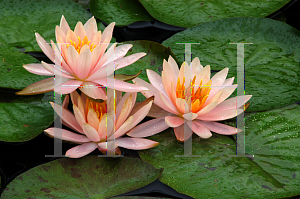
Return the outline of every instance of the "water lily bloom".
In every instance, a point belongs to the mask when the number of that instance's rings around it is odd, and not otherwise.
[[[106,99],[106,95],[104,91],[100,86],[111,88],[121,91],[128,92],[136,92],[146,90],[146,88],[125,82],[118,79],[114,79],[114,84],[108,84],[113,77],[107,77],[113,75],[114,71],[129,65],[146,55],[145,53],[137,53],[124,57],[132,46],[131,44],[127,44],[116,47],[116,43],[106,50],[111,40],[115,23],[109,24],[102,33],[98,31],[96,21],[93,17],[87,21],[84,25],[80,22],[78,22],[73,32],[62,15],[60,26],[56,26],[56,45],[51,39],[51,46],[36,32],[36,39],[38,44],[44,53],[53,63],[58,62],[60,63],[55,65],[46,63],[42,61],[41,64],[29,64],[22,66],[29,72],[40,75],[51,76],[55,75],[62,77],[61,83],[55,82],[55,78],[53,77],[37,82],[16,93],[19,95],[30,95],[43,93],[54,90],[56,92],[62,94],[67,94],[72,92],[78,88],[87,95],[93,98],[102,99]]]
[[[118,146],[135,150],[147,149],[158,145],[158,142],[142,138],[122,137],[125,134],[132,129],[139,128],[138,123],[143,120],[150,110],[153,101],[153,97],[148,99],[134,107],[137,93],[127,93],[122,96],[122,92],[117,93],[115,110],[112,105],[114,101],[112,96],[108,105],[106,100],[101,103],[89,100],[82,92],[81,96],[75,91],[70,94],[73,105],[74,114],[66,109],[69,99],[67,94],[62,106],[50,102],[57,114],[62,118],[62,123],[80,134],[78,134],[61,128],[61,139],[75,143],[80,144],[68,150],[65,155],[71,158],[78,158],[86,155],[98,148],[102,153],[109,149],[106,144],[112,144],[114,139],[115,144],[112,147],[114,153],[121,154]],[[54,134],[55,128],[49,128],[44,130],[49,136],[59,138],[58,134]]]
[[[208,65],[203,68],[198,58],[194,59],[190,66],[184,61],[179,71],[177,64],[174,59],[170,56],[168,61],[164,60],[163,65],[163,70],[161,76],[151,70],[146,70],[150,84],[136,77],[133,81],[137,84],[147,87],[150,91],[143,91],[142,94],[146,97],[155,96],[154,101],[155,106],[150,110],[148,115],[157,118],[151,121],[162,129],[165,126],[174,128],[174,132],[178,141],[185,141],[191,136],[193,132],[202,138],[208,138],[212,136],[211,131],[217,133],[226,135],[235,134],[242,130],[216,122],[235,117],[244,111],[242,107],[253,95],[238,96],[233,98],[227,99],[236,89],[237,85],[233,85],[234,78],[226,79],[228,72],[228,67],[222,70],[210,78],[210,66]],[[148,132],[142,133],[132,130],[128,135],[134,137],[146,137],[153,134]],[[184,124],[185,122],[192,131],[184,136]]]

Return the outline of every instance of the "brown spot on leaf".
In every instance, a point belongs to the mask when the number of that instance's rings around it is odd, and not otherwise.
[[[42,166],[42,168],[46,171],[50,170],[51,166]]]
[[[71,177],[74,178],[79,178],[83,175],[80,174],[78,169],[72,168],[71,169]]]
[[[26,124],[24,125],[22,126],[24,127],[28,127],[30,125]]]
[[[52,191],[47,188],[41,188],[40,191],[42,191],[46,193],[50,193]]]
[[[261,187],[266,189],[273,190],[271,188],[265,185],[261,185],[263,186]]]
[[[45,182],[49,182],[43,178],[44,177],[38,176],[38,180],[43,183]]]
[[[52,189],[59,190],[56,188],[51,186]]]
[[[150,65],[155,65],[156,63],[156,61],[155,60],[151,60]]]
[[[201,3],[202,6],[204,3]]]
[[[11,71],[11,69],[7,68],[8,71]]]
[[[23,176],[18,176],[17,179],[21,180],[22,182],[23,180]]]
[[[293,174],[292,178],[293,176],[293,180],[294,178],[295,180],[296,174]]]
[[[208,16],[211,18],[212,18],[212,16]]]
[[[25,190],[26,193],[30,192],[32,190]]]
[[[101,167],[98,165],[96,165],[95,169],[99,169]]]

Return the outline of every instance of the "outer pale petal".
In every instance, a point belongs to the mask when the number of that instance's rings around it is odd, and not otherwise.
[[[97,26],[96,20],[95,20],[94,16],[90,18],[84,25],[85,31],[87,36],[89,40],[93,40],[92,39],[97,32],[98,31]]]
[[[76,119],[72,113],[66,109],[58,105],[53,103],[54,102],[50,102],[51,105],[55,111],[60,117],[60,118],[75,130],[78,132],[83,134],[83,130],[82,129],[78,123]]]
[[[231,85],[227,86],[221,90],[223,91],[223,92],[218,101],[218,104],[222,103],[225,99],[226,99],[234,92],[238,85],[237,84],[235,85]]]
[[[230,110],[220,111],[212,111],[206,114],[198,116],[197,119],[208,121],[220,121],[228,119],[235,117],[243,112],[243,109],[228,109]]]
[[[76,25],[74,31],[74,33],[82,39],[86,36],[86,33],[83,25],[82,22],[79,21]]]
[[[210,112],[217,106],[218,102],[219,101],[216,101],[212,102],[199,111],[197,113],[198,117],[208,113]]]
[[[211,79],[212,81],[211,88],[212,88],[209,94],[209,96],[207,100],[208,101],[212,98],[213,98],[216,93],[221,89],[222,89],[222,85],[223,85],[226,79],[228,72],[228,68],[224,68],[224,69],[215,74]]]
[[[187,122],[188,126],[192,129],[192,131],[198,135],[200,137],[206,139],[212,136],[211,132],[203,125],[197,122],[197,120],[192,120],[194,121],[189,121]]]
[[[115,127],[116,125],[116,129],[117,129],[121,126],[128,116],[129,115],[132,108],[133,107],[132,94],[127,97],[127,96],[124,96],[123,98],[126,97],[126,100],[124,102],[122,107],[119,106],[119,104],[117,105],[116,112],[117,121]],[[124,94],[126,95],[128,93]],[[120,104],[121,106],[121,103]]]
[[[237,109],[244,105],[252,96],[253,95],[246,95],[242,96],[239,96],[228,99],[219,104],[218,105],[214,110],[216,112],[232,109]]]
[[[115,54],[114,52],[115,56],[115,60],[123,58],[127,53],[133,45],[131,44],[124,44],[122,45],[121,45],[115,48]]]
[[[56,86],[54,91],[60,94],[68,94],[76,90],[83,82],[83,81],[74,80],[70,80],[68,81],[63,83],[57,86]]]
[[[24,67],[28,72],[39,75],[51,76],[55,75],[52,72],[44,68],[42,64],[31,63],[33,64],[29,64],[23,65],[23,69]]]
[[[71,69],[73,73],[77,75],[78,73],[78,69],[76,67],[76,63],[79,56],[78,53],[72,45],[71,44],[68,48],[67,53],[67,60],[66,60]]]
[[[176,62],[170,54],[168,61],[169,64],[171,68],[172,69],[176,79],[178,78],[179,70],[178,66]]]
[[[165,123],[165,121],[164,116],[163,118],[159,118],[150,120],[139,125],[135,127],[126,134],[130,136],[133,137],[146,137],[154,135],[165,130],[170,127]]]
[[[168,116],[172,116],[173,114],[166,111],[155,104],[152,104],[151,108],[148,114],[147,115],[147,116],[155,118],[163,117]]]
[[[83,124],[86,123],[86,119],[85,118],[83,114],[82,116],[82,114],[78,108],[74,103],[73,105],[73,109],[76,120],[80,126],[82,128],[83,128]]]
[[[74,158],[79,158],[84,156],[90,153],[95,150],[98,146],[96,143],[90,142],[88,143],[82,144],[78,146],[72,148],[67,151],[65,155],[67,156],[65,157]]]
[[[77,134],[64,129],[53,128],[49,128],[43,131],[47,132],[46,133],[52,137],[55,137],[56,133],[54,136],[55,129],[56,130],[59,132],[61,129],[61,138],[58,134],[57,136],[59,136],[55,138],[57,138],[68,141],[77,143],[81,143],[90,142],[90,141],[86,136]]]
[[[163,85],[162,79],[160,75],[159,76],[156,72],[152,71],[154,70],[146,69],[147,75],[150,82],[153,86],[167,98],[168,96]],[[172,102],[169,99],[170,103]]]
[[[83,80],[86,79],[91,69],[91,63],[92,55],[90,50],[88,49],[87,49],[82,53],[80,54],[77,60],[76,65],[77,72],[76,74],[78,78]]]
[[[104,42],[106,40],[110,41],[112,37],[113,30],[115,25],[115,22],[110,23],[108,26],[107,26],[103,32],[101,40],[101,42]]]
[[[233,127],[223,124],[216,122],[210,122],[198,120],[196,120],[196,121],[204,126],[209,129],[209,130],[219,134],[228,135],[230,135],[238,133],[242,131],[243,130]]]
[[[117,60],[114,62],[118,65],[116,69],[116,70],[119,69],[120,69],[129,65],[135,62],[139,59],[145,56],[147,54],[142,52],[140,53],[136,53],[125,57]]]
[[[125,82],[122,81],[117,79],[107,78],[108,79],[103,79],[92,81],[96,83],[112,89],[115,89],[119,91],[128,92],[140,92],[145,90],[146,92],[148,89],[148,88],[138,85],[132,84]],[[110,82],[113,82],[114,80],[115,85],[109,85],[107,84],[107,80]]]
[[[66,20],[62,14],[62,17],[60,23],[60,27],[65,34],[67,34],[67,33],[70,28]]]
[[[172,105],[174,104],[170,103],[169,102],[165,96],[163,94],[159,93],[159,96],[161,100],[165,107],[167,107],[168,110],[170,110],[170,112],[176,115],[178,115],[178,113],[176,109],[172,107],[174,106]]]
[[[96,71],[94,73],[90,73],[90,76],[85,80],[88,81],[92,81],[102,79],[108,77],[114,73],[112,72],[114,72],[117,65],[115,65],[117,64],[113,62],[111,63],[110,63],[100,68]]]
[[[154,141],[142,138],[117,138],[115,141],[118,146],[130,149],[136,150],[147,149],[157,146],[159,143]]]
[[[59,36],[61,39],[61,41],[65,42],[66,40],[66,35],[63,31],[59,26],[56,26],[55,34],[56,36],[56,40],[58,43],[59,38],[58,40]]]
[[[194,58],[191,64],[192,70],[192,79],[196,74],[196,78],[197,77],[199,73],[200,73],[203,68],[203,66],[202,66],[198,57]]]
[[[61,69],[52,64],[48,64],[42,61],[41,60],[41,64],[44,69],[45,70],[49,71],[52,75],[58,75],[66,78],[73,79],[74,77],[61,70]],[[23,67],[25,68],[24,65]]]
[[[210,65],[208,65],[204,67],[196,77],[195,85],[199,85],[201,81],[202,78],[203,82],[202,80],[203,84],[204,84],[210,80]]]
[[[184,124],[180,126],[174,128],[174,131],[176,138],[179,142],[183,142],[189,138],[191,136],[192,136],[193,131],[190,129],[186,132],[184,132]]]
[[[134,119],[133,116],[131,116],[120,126],[119,130],[118,128],[114,134],[115,138],[117,138],[123,135],[127,132],[132,128],[134,127],[133,124]]]
[[[173,116],[166,116],[165,119],[165,123],[170,127],[177,127],[182,125],[185,121],[185,120],[179,117]]]
[[[55,84],[54,77],[52,77],[34,83],[28,86],[22,90],[15,93],[15,94],[20,95],[34,95],[48,92],[53,90],[56,85]]]
[[[104,92],[103,87],[98,84],[91,82],[83,82],[82,84],[83,86],[79,88],[83,93],[90,97],[91,97],[95,99],[101,99],[106,100],[106,96],[107,98],[105,91]]]
[[[97,131],[91,126],[87,123],[84,123],[83,126],[83,130],[85,134],[90,140],[94,142],[98,142],[100,141],[100,137]]]
[[[233,76],[232,78],[230,78],[226,79],[224,83],[223,82],[223,86],[228,86],[233,84],[234,78]]]

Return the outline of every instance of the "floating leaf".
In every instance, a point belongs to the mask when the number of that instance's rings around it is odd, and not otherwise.
[[[228,66],[229,70],[228,78],[229,77],[237,77],[237,45],[228,43],[254,43],[244,45],[245,83],[245,90],[247,95],[253,95],[250,101],[251,105],[247,111],[258,111],[267,110],[280,107],[294,103],[300,100],[300,72],[299,68],[300,56],[300,32],[294,28],[284,23],[270,19],[252,18],[229,18],[199,25],[185,30],[174,35],[162,43],[165,47],[170,47],[178,59],[181,64],[184,59],[184,45],[180,45],[175,43],[200,43],[200,45],[192,44],[192,53],[193,57],[199,57],[202,65],[210,65],[212,70],[220,70]],[[234,84],[238,81],[236,78]]]
[[[135,22],[140,21],[152,21],[154,20],[143,7],[139,2],[138,0],[112,0],[108,1],[104,0],[91,0],[90,3],[90,8],[91,12],[94,16],[107,23],[116,22],[116,26],[126,26]]]
[[[22,142],[30,140],[42,133],[44,129],[48,128],[52,124],[54,120],[54,113],[53,109],[49,103],[49,101],[53,101],[53,92],[49,92],[44,94],[39,95],[27,96],[18,96],[13,93],[9,92],[1,91],[0,100],[0,141],[11,142]]]
[[[209,139],[201,139],[197,136],[193,135],[193,155],[197,155],[201,157],[175,157],[184,154],[184,145],[177,142],[175,136],[169,129],[162,133],[151,138],[161,143],[155,148],[139,152],[140,157],[145,161],[150,163],[157,168],[165,168],[160,180],[164,183],[170,186],[180,192],[196,198],[229,198],[234,195],[237,198],[278,198],[294,196],[299,194],[300,172],[300,130],[300,105],[290,105],[290,106],[270,111],[247,114],[246,119],[246,150],[247,156],[241,157],[236,157],[236,142],[226,136],[215,134]]]
[[[158,0],[139,0],[152,17],[162,22],[176,26],[185,27],[191,27],[200,24],[204,22],[208,22],[220,19],[228,18],[233,17],[264,17],[276,11],[289,2],[289,0],[263,1],[256,0],[246,1],[238,1],[232,0],[228,1],[216,0],[192,0],[194,1],[178,0],[174,1],[170,0],[156,1]]]
[[[68,199],[79,198],[107,198],[128,192],[144,186],[154,181],[161,175],[162,169],[156,169],[151,165],[136,158],[107,158],[90,155],[79,159],[66,159],[68,158],[58,159],[53,161],[36,167],[18,176],[7,186],[2,195],[3,198],[26,198],[30,197],[37,198],[64,198]]]

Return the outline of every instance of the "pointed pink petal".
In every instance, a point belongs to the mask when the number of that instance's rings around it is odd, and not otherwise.
[[[75,42],[77,45],[79,41],[78,42],[78,38],[76,34],[70,29],[69,29],[66,35],[66,43],[70,43],[72,39],[72,42]],[[71,44],[69,47],[72,46]]]
[[[145,56],[147,54],[142,52],[140,53],[136,53],[125,57],[117,60],[114,62],[118,65],[116,69],[116,70],[120,69],[129,65],[135,62],[139,59]]]
[[[69,95],[66,95],[63,101],[62,106],[63,108],[67,109],[68,108],[69,100]]]
[[[53,91],[55,84],[54,77],[52,77],[34,83],[28,86],[22,90],[15,93],[17,95],[32,95],[44,93],[51,91]]]
[[[76,74],[79,79],[86,79],[90,71],[91,67],[91,60],[92,56],[90,50],[88,49],[79,55],[79,56],[77,60],[76,66],[77,72]]]
[[[110,23],[108,26],[107,26],[103,32],[101,40],[101,43],[105,41],[106,40],[108,40],[108,42],[110,41],[112,37],[113,31],[115,24],[115,22]]]
[[[115,127],[117,129],[121,126],[126,119],[130,113],[133,107],[133,97],[131,93],[126,93],[121,100],[121,101],[118,105],[117,103],[116,112],[116,119],[117,119]]]
[[[86,33],[83,25],[82,22],[79,21],[76,25],[74,31],[75,34],[81,38],[81,41],[86,35]]]
[[[76,67],[76,63],[79,56],[78,53],[72,45],[71,44],[68,48],[67,53],[67,62],[71,69],[73,73],[77,75],[78,73],[78,69]]]
[[[82,115],[82,114],[78,108],[74,103],[73,106],[73,110],[77,123],[81,126],[79,127],[83,128],[83,124],[87,122],[84,115]]]
[[[194,58],[191,64],[192,70],[192,79],[195,75],[197,77],[199,73],[200,73],[203,68],[203,66],[202,66],[198,57],[197,57],[195,58]]]
[[[83,130],[85,134],[88,138],[90,140],[94,142],[98,142],[100,141],[100,137],[97,131],[91,126],[87,123],[84,123],[83,126]]]
[[[102,37],[102,35],[101,31],[98,31],[94,36],[91,41],[91,45],[95,44],[93,45],[99,45]],[[106,49],[107,45],[106,45],[103,52],[103,54]]]
[[[232,109],[237,109],[244,105],[252,96],[253,95],[241,95],[243,96],[239,96],[228,99],[219,104],[218,105],[214,110],[216,112]]]
[[[178,113],[176,109],[175,109],[172,103],[169,103],[169,102],[165,96],[163,94],[159,93],[159,96],[162,102],[165,106],[165,108],[166,106],[168,110],[169,109],[171,113],[175,114],[176,116]]]
[[[71,92],[70,95],[72,103],[76,105],[77,107],[78,105],[78,98],[80,97],[78,93],[76,92],[78,91],[73,91],[75,92]]]
[[[186,101],[184,100],[186,99],[178,98],[176,100],[176,106],[177,108],[180,112],[182,114],[190,112],[190,109]]]
[[[161,78],[162,78],[162,84],[164,88],[164,89],[169,97],[170,99],[171,97],[171,90],[176,88],[172,88],[172,86],[176,85],[177,81],[176,77],[168,63],[164,60],[163,66],[164,70],[163,70]],[[156,87],[155,85],[152,86]],[[148,78],[150,78],[149,75]],[[158,87],[157,89],[159,89]]]
[[[91,65],[92,69],[94,69],[99,61],[101,59],[102,55],[100,57],[100,53],[103,53],[101,47],[101,45],[97,45],[99,46],[96,46],[92,52],[92,60]]]
[[[155,104],[165,110],[169,112],[172,112],[172,110],[170,109],[161,101],[159,92],[155,87],[143,80],[139,78],[136,78],[132,80],[134,83],[145,87],[149,89],[149,91],[142,91],[141,93],[147,98],[148,98],[154,95],[155,96],[154,101]],[[171,106],[173,106],[172,104]],[[176,114],[176,111],[175,112]]]
[[[46,56],[47,56],[53,63],[55,59],[54,55],[54,51],[53,50],[47,42],[37,33],[35,33],[36,39],[39,46]]]
[[[77,146],[70,149],[66,152],[65,156],[71,158],[79,158],[84,156],[90,153],[95,150],[98,146],[96,143],[90,142],[88,143],[82,144]]]
[[[81,54],[86,50],[88,49],[88,52],[89,50],[91,54],[90,48],[88,44],[86,44],[82,46],[80,50],[80,54]]]
[[[52,64],[48,64],[42,61],[41,60],[41,64],[44,69],[45,70],[49,71],[52,75],[56,74],[55,75],[61,74],[58,76],[60,76],[71,79],[74,78],[74,77],[61,70],[61,69]]]
[[[119,128],[118,130],[117,128],[114,134],[114,137],[117,138],[125,134],[131,129],[135,126],[133,126],[134,117],[132,116],[130,116]]]
[[[184,81],[183,80],[183,77],[185,77],[185,84],[184,82],[185,88],[187,88],[192,84],[190,83],[193,78],[192,75],[192,69],[190,65],[187,62],[183,62],[179,71],[179,73],[178,77],[180,78],[180,82]],[[175,85],[176,85],[177,82],[177,78],[176,81],[172,83]]]
[[[51,105],[55,111],[63,121],[67,123],[70,126],[76,131],[83,134],[83,130],[82,129],[78,123],[76,119],[72,113],[66,109],[52,102],[50,102]]]
[[[68,94],[76,90],[81,85],[83,81],[73,80],[69,80],[69,81],[62,83],[62,84],[55,87],[54,91],[60,94]]]
[[[228,86],[233,84],[234,78],[233,76],[232,78],[230,78],[226,79],[224,83],[223,82],[223,86]]]
[[[192,131],[198,135],[200,137],[206,139],[212,136],[211,132],[203,125],[197,122],[199,120],[192,120],[194,121],[189,121],[187,122],[188,126],[192,129]]]
[[[101,79],[93,81],[94,82],[109,88],[114,89],[119,91],[128,92],[138,92],[146,90],[146,91],[149,90],[145,87],[138,85],[128,83],[117,79],[112,78],[108,78],[106,79]],[[109,85],[107,84],[107,80],[113,82],[114,80],[114,85]]]
[[[173,127],[176,138],[179,142],[183,142],[192,136],[193,132],[191,129],[187,129],[186,133],[185,131],[184,133],[184,124],[182,125],[174,128]]]
[[[205,107],[209,104],[215,101],[217,101],[217,104],[219,100],[223,93],[223,91],[219,91],[219,92],[215,94],[215,95],[211,97],[211,96],[207,98],[206,102],[204,103],[204,107]]]
[[[94,36],[97,32],[98,31],[97,26],[96,20],[95,20],[94,16],[92,17],[84,24],[84,28],[87,36],[89,40],[92,40]]]
[[[231,85],[224,87],[226,88],[221,89],[222,92],[223,90],[223,92],[218,101],[218,105],[219,104],[221,103],[225,100],[234,92],[238,85],[237,84],[235,85]]]
[[[125,148],[136,150],[148,149],[154,147],[158,145],[159,143],[154,141],[142,138],[117,138],[115,141],[118,146]]]
[[[214,110],[206,114],[198,116],[196,119],[208,121],[220,121],[228,119],[235,117],[243,112],[243,109],[228,109],[230,110],[220,111],[214,111]]]
[[[42,64],[32,63],[33,64],[29,64],[23,65],[23,69],[24,67],[28,72],[39,75],[51,76],[55,75],[54,74],[50,72],[51,71],[45,69]]]
[[[78,102],[77,100],[78,104],[77,106],[78,108],[82,114],[82,115],[86,116],[85,111],[86,113],[85,107],[85,103],[84,105],[81,99],[82,98],[78,98]]]
[[[176,127],[181,126],[184,122],[185,120],[179,117],[175,116],[166,116],[165,119],[165,123],[170,127]]]
[[[56,36],[56,40],[58,43],[59,38],[58,40],[59,36],[61,39],[61,41],[65,42],[66,40],[66,35],[62,29],[58,26],[56,26],[55,34]]]
[[[151,109],[150,109],[148,114],[147,115],[148,117],[159,118],[159,117],[172,116],[173,114],[166,111],[155,104],[152,104]]]
[[[121,45],[115,48],[115,60],[123,58],[132,47],[134,45],[130,44],[125,44]]]
[[[98,133],[102,141],[103,138],[105,141],[106,137],[109,138],[114,131],[113,132],[114,128],[114,125],[112,120],[110,116],[107,116],[107,114],[104,114],[102,117],[102,118],[99,123],[98,129]]]
[[[82,92],[82,90],[80,95],[83,105],[87,104],[86,103],[86,101],[87,97],[84,92]],[[84,84],[84,83],[83,82],[83,84]]]
[[[86,136],[77,134],[64,129],[53,128],[49,128],[43,131],[47,132],[46,133],[52,137],[53,137],[64,140],[77,143],[81,143],[90,142],[90,141]],[[59,135],[60,131],[61,129],[61,136]],[[57,133],[56,132],[54,136],[54,134],[55,130]]]
[[[212,102],[203,108],[201,110],[197,112],[198,117],[197,118],[200,116],[201,116],[210,112],[217,106],[218,102],[219,101],[215,101],[213,102]]]
[[[208,65],[204,67],[196,77],[195,84],[195,85],[199,85],[201,81],[202,78],[202,84],[204,84],[210,80],[210,73],[211,75],[210,69],[210,65]]]
[[[60,27],[62,31],[66,34],[67,34],[67,33],[70,28],[65,18],[64,17],[63,15],[60,22]]]
[[[87,123],[93,127],[94,129],[98,130],[99,123],[99,119],[97,115],[97,114],[93,108],[89,107],[88,113],[87,116]]]
[[[105,78],[111,75],[114,71],[117,65],[113,62],[112,62],[108,64],[104,66],[103,66],[93,73],[90,73],[90,76],[85,80],[88,81],[93,81]]]
[[[179,68],[176,62],[170,54],[168,61],[169,64],[174,74],[176,79],[178,79],[179,69]]]
[[[211,88],[212,88],[209,94],[209,96],[206,102],[206,103],[211,100],[212,96],[213,98],[215,94],[219,92],[219,90],[223,88],[222,86],[224,83],[226,79],[228,72],[228,68],[224,68],[224,69],[215,74],[211,79],[212,81]]]
[[[140,124],[132,129],[127,133],[128,136],[135,137],[146,137],[154,135],[165,130],[170,127],[166,124],[164,116],[163,118],[159,118],[150,120],[141,124]]]
[[[153,101],[152,99],[151,101],[150,101],[145,105],[140,108],[141,109],[133,110],[130,115],[131,117],[132,115],[134,119],[133,123],[133,126],[135,126],[145,118],[149,111],[152,105]]]
[[[92,98],[97,99],[101,99],[106,100],[106,94],[102,87],[101,85],[100,87],[100,85],[93,82],[83,82],[82,85],[83,86],[79,88],[83,93]]]
[[[160,75],[159,76],[156,72],[152,71],[154,70],[146,69],[147,75],[150,82],[153,86],[167,98],[168,95],[167,94],[163,85],[162,79]],[[170,102],[171,104],[171,101]]]
[[[112,149],[116,149],[114,150],[118,149],[118,145],[115,143],[112,142],[114,141],[102,141],[104,142],[99,142],[98,145],[100,147],[97,147],[101,149],[98,149],[102,152],[104,152],[110,148]]]
[[[130,105],[131,107],[129,109],[129,113],[130,113],[133,107],[134,103],[136,100],[137,93],[132,93],[126,92],[122,97],[122,92],[118,91],[120,93],[117,93],[117,98],[120,97],[120,100],[116,99],[116,118],[119,118],[119,116],[121,112],[125,105],[124,105],[127,99],[131,96],[132,100],[131,98],[132,104]]]
[[[196,120],[196,121],[204,126],[209,129],[209,130],[219,134],[228,135],[230,135],[238,133],[242,131],[243,130],[233,127],[223,124],[216,122],[210,122],[206,121]]]

